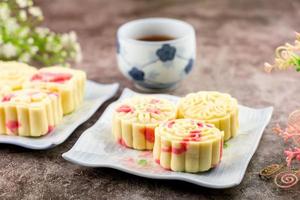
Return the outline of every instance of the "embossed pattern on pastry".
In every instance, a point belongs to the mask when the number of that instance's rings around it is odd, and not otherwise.
[[[24,89],[22,90],[14,91],[4,95],[0,97],[0,133],[3,134],[14,135],[27,136],[38,137],[46,134],[52,131],[56,125],[61,122],[63,116],[60,97],[59,97],[58,93],[46,91],[35,89]]]
[[[62,67],[53,66],[55,67],[49,67],[40,69],[38,72],[31,76],[30,80],[25,83],[23,87],[36,88],[41,88],[46,89],[57,92],[60,94],[62,101],[63,114],[68,114],[72,112],[79,107],[83,100],[86,78],[85,72],[78,70]]]
[[[156,162],[166,169],[174,171],[191,172],[193,173],[205,171],[217,166],[220,162],[222,157],[223,137],[223,132],[218,129],[212,124],[208,124],[200,120],[188,119],[177,119],[175,120],[171,120],[163,123],[155,129],[155,142],[153,152],[153,156]]]
[[[114,135],[115,139],[119,144],[132,148],[142,150],[149,150],[153,149],[154,141],[154,129],[162,122],[172,119],[176,119],[176,106],[171,102],[165,99],[161,99],[153,96],[144,96],[140,95],[142,96],[137,96],[127,99],[116,107],[113,113],[113,118],[112,131]]]
[[[178,118],[189,118],[203,120],[208,123],[211,123],[224,132],[224,139],[225,141],[235,136],[237,132],[239,126],[238,117],[238,104],[236,99],[232,97],[228,94],[216,92],[207,92],[203,92],[193,93],[189,94],[180,100],[178,108]]]
[[[1,62],[0,60],[0,95],[2,95],[10,91],[21,89],[24,82],[37,71],[37,69],[26,64],[12,61],[8,62]]]

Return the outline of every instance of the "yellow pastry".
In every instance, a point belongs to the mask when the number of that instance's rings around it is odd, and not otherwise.
[[[82,103],[84,95],[85,83],[86,79],[86,75],[84,71],[61,67],[53,66],[55,67],[42,68],[36,73],[32,76],[30,78],[24,85],[24,87],[35,88],[39,88],[46,89],[52,91],[58,92],[61,97],[62,101],[63,114],[68,114],[74,111]]]
[[[116,141],[120,144],[128,147],[140,150],[149,150],[153,149],[154,139],[154,130],[161,122],[172,119],[176,119],[176,106],[168,100],[155,97],[151,96],[136,96],[131,98],[127,99],[116,107],[113,113],[113,118],[112,131]]]
[[[238,104],[236,99],[227,94],[216,92],[200,92],[194,93],[189,94],[185,97],[180,100],[178,108],[178,118],[189,118],[202,120],[208,123],[211,123],[224,132],[224,139],[225,141],[235,136],[236,136],[239,125],[238,118]]]
[[[175,120],[171,120],[163,123],[155,129],[155,142],[153,150],[153,156],[156,162],[166,169],[174,171],[191,172],[193,173],[205,171],[217,166],[221,160],[222,156],[223,138],[223,132],[218,129],[212,124],[207,124],[203,121],[191,119],[177,119]]]
[[[25,89],[11,92],[2,96],[0,100],[0,134],[16,135],[25,136],[29,136],[36,137],[44,135],[52,131],[55,126],[61,122],[63,116],[61,104],[59,95],[54,92],[45,91],[34,89]]]
[[[36,68],[35,68],[23,63],[13,62],[14,61],[6,62],[1,62],[0,60],[0,95],[10,91],[15,90],[21,89],[24,82],[37,71]]]

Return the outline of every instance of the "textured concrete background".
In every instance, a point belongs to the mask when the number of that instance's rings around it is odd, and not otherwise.
[[[122,87],[133,87],[131,83],[122,77],[116,66],[114,43],[116,28],[126,21],[137,18],[157,16],[172,17],[185,20],[194,25],[197,30],[198,57],[197,64],[192,73],[173,94],[183,95],[189,92],[201,90],[216,90],[230,93],[239,99],[240,103],[253,107],[261,107],[273,105],[275,109],[271,124],[277,122],[284,123],[289,112],[299,107],[300,91],[300,75],[293,71],[270,74],[265,74],[262,67],[263,63],[272,59],[274,48],[287,41],[293,42],[294,36],[293,32],[300,28],[300,2],[295,0],[214,0],[198,1],[194,0],[176,1],[167,0],[157,1],[136,0],[122,1],[112,0],[108,1],[94,0],[39,0],[38,3],[44,11],[46,20],[46,25],[59,32],[74,30],[78,33],[83,49],[84,59],[82,64],[75,67],[86,70],[90,79],[103,83],[120,82]],[[110,169],[91,169],[72,164],[62,159],[61,154],[70,149],[84,130],[93,124],[101,114],[104,108],[103,106],[90,120],[78,128],[72,136],[63,144],[53,149],[45,151],[33,151],[9,145],[0,145],[0,199],[157,199],[287,199],[300,199],[300,184],[288,191],[277,190],[272,183],[261,181],[256,174],[262,167],[270,163],[283,161],[283,142],[271,133],[271,125],[267,128],[257,151],[250,163],[243,181],[240,185],[234,188],[223,190],[214,190],[203,188],[179,181],[164,181],[145,179]]]

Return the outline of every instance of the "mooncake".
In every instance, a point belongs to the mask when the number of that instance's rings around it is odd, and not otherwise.
[[[40,90],[41,89],[23,89],[21,90],[13,91],[4,95],[0,96],[0,134],[27,136],[38,137],[46,134],[52,131],[56,125],[60,123],[63,117],[61,104],[61,100],[58,93]]]
[[[17,90],[22,88],[22,86],[27,79],[35,73],[37,72],[37,69],[26,64],[11,61],[9,62],[0,62],[0,95],[10,91]]]
[[[120,144],[130,148],[141,150],[152,150],[154,143],[154,129],[162,122],[172,119],[176,119],[176,106],[171,102],[165,99],[161,99],[153,96],[141,96],[143,95],[130,98],[121,103],[116,106],[113,112],[113,116],[112,131],[116,141]]]
[[[40,69],[40,70],[30,77],[28,81],[24,85],[24,87],[29,88],[39,88],[46,89],[51,91],[58,92],[61,97],[63,111],[64,115],[68,114],[72,112],[79,107],[83,100],[85,85],[86,79],[86,75],[84,71],[61,67],[53,66],[55,67],[49,67]]]
[[[236,136],[239,125],[238,118],[238,104],[236,99],[232,97],[228,94],[216,92],[208,92],[202,91],[204,92],[193,93],[189,94],[183,98],[179,101],[178,110],[178,118],[186,118],[197,119],[205,121],[205,122],[213,124],[218,128],[224,132],[224,141],[228,140],[233,137]]]
[[[222,157],[223,137],[223,132],[218,129],[212,124],[208,124],[200,120],[190,119],[177,119],[175,120],[171,120],[163,123],[155,129],[155,142],[153,150],[153,156],[156,162],[166,169],[174,171],[189,172],[193,173],[205,171],[217,166],[220,162]]]

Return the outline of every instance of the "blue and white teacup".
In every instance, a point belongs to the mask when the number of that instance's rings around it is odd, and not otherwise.
[[[148,18],[144,19],[134,20],[123,25],[118,29],[117,36],[117,56],[119,68],[124,75],[134,81],[135,84],[138,88],[150,91],[158,91],[171,89],[176,87],[180,81],[190,73],[195,62],[196,52],[195,29],[189,24],[180,20],[165,18]],[[145,41],[138,39],[149,36],[160,36],[168,36],[174,38],[170,40],[160,41]]]

